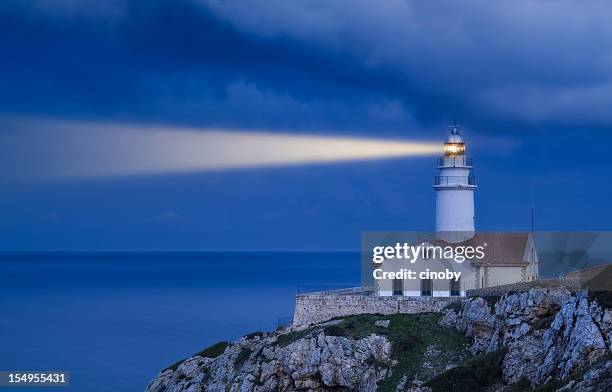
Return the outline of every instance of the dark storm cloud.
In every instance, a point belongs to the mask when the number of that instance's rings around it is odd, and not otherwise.
[[[413,124],[399,99],[339,80],[346,77],[342,59],[326,59],[323,53],[290,40],[264,40],[244,34],[210,14],[206,8],[190,2],[151,2],[113,3],[104,8],[100,2],[93,10],[66,2],[45,2],[27,6],[15,2],[2,4],[4,57],[9,60],[1,65],[3,93],[1,99],[5,112],[23,112],[92,117],[119,116],[174,122],[191,122],[200,124],[257,127],[333,128],[361,124],[365,127],[383,124],[396,128]]]
[[[244,32],[270,39],[290,37],[300,42],[307,42],[333,54],[351,57],[358,64],[368,70],[363,74],[390,73],[401,87],[395,91],[381,84],[381,89],[402,95],[410,103],[411,92],[427,98],[428,105],[439,99],[438,109],[451,112],[453,107],[473,112],[476,118],[481,117],[477,112],[488,112],[503,119],[535,123],[566,122],[586,124],[610,124],[612,116],[606,108],[612,97],[611,69],[612,65],[612,28],[607,17],[612,11],[612,6],[606,2],[593,2],[582,4],[574,2],[522,1],[501,4],[483,1],[453,2],[388,1],[384,2],[354,1],[256,2],[226,2],[212,0],[204,2],[221,17],[230,21]]]
[[[0,5],[3,53],[1,102],[5,112],[35,112],[93,116],[104,115],[252,127],[403,129],[419,126],[438,126],[456,117],[482,132],[489,132],[491,122],[502,119],[506,127],[562,125],[603,126],[612,122],[608,105],[612,98],[612,28],[607,19],[612,7],[607,2],[592,3],[524,1],[500,4],[482,1],[461,2],[363,1],[165,1],[40,1],[30,2],[7,1]],[[236,119],[236,110],[244,114]]]

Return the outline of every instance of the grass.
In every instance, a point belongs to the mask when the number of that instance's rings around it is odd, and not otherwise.
[[[468,392],[475,391],[501,380],[502,374],[502,364],[505,351],[498,351],[490,353],[482,354],[473,357],[456,367],[436,376],[427,382],[425,385],[431,388],[433,392],[443,392],[447,391],[460,392]]]
[[[396,386],[405,374],[410,380],[421,367],[427,348],[432,345],[447,351],[464,352],[468,342],[464,336],[458,332],[438,325],[440,314],[399,314],[385,315],[363,314],[344,318],[341,323],[325,328],[325,334],[333,336],[342,336],[354,339],[361,339],[373,333],[386,336],[391,343],[391,357],[398,362],[392,369],[391,374],[379,382],[377,391],[395,391]],[[373,323],[378,320],[391,320],[388,328],[380,327]],[[388,364],[377,361],[371,357],[370,362],[380,367],[389,366]]]
[[[329,326],[324,329],[325,334],[329,336],[342,336],[354,339],[359,339],[364,338],[373,333],[378,334],[385,334],[386,328],[374,325],[374,322],[378,320],[391,319],[391,316],[387,316],[371,314],[350,316],[342,319],[341,323]]]
[[[215,358],[222,354],[225,350],[229,343],[225,341],[222,341],[208,347],[197,353],[193,356],[198,356],[211,358]],[[162,370],[162,372],[169,370],[176,371],[180,364],[186,360],[182,359]]]

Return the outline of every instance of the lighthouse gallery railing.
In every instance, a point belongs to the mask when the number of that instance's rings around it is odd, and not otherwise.
[[[476,186],[476,180],[474,176],[434,176],[434,185],[439,186],[456,186],[454,185],[461,186]]]
[[[447,157],[443,157],[437,158],[438,167],[472,167],[472,159],[465,156],[449,156]]]

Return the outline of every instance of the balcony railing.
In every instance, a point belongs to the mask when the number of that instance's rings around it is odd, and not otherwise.
[[[476,181],[474,176],[434,176],[434,185],[437,186],[476,186]]]
[[[438,167],[472,167],[472,159],[465,156],[450,156],[448,157],[441,157],[437,159]]]

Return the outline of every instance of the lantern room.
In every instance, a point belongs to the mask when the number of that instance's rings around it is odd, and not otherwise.
[[[466,151],[464,140],[458,132],[458,126],[454,125],[451,128],[452,130],[450,135],[446,139],[444,145],[444,153],[446,157],[462,156],[465,155],[465,149]]]

